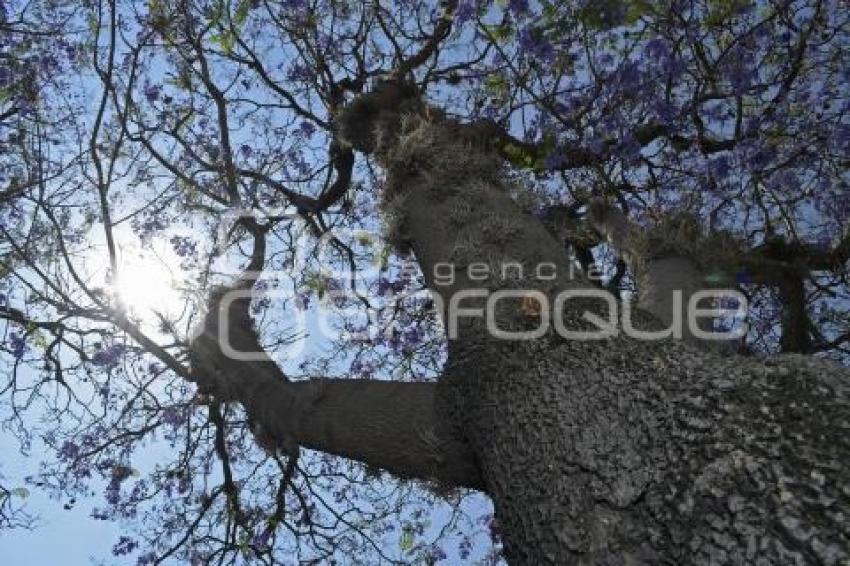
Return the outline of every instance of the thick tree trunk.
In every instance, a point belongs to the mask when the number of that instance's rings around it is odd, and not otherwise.
[[[572,273],[564,253],[533,215],[519,210],[509,196],[499,160],[461,126],[448,122],[383,116],[379,121],[375,152],[388,171],[385,208],[400,246],[411,246],[439,303],[450,336],[449,363],[439,384],[444,411],[453,416],[459,442],[472,446],[487,492],[494,501],[508,559],[514,564],[731,563],[837,562],[848,558],[850,492],[845,462],[850,455],[847,371],[815,359],[785,358],[767,362],[718,356],[678,341],[648,342],[621,336],[595,341],[566,340],[551,331],[533,340],[498,340],[477,315],[455,320],[450,304],[460,291],[534,291],[555,305],[557,293],[591,287]],[[530,331],[546,319],[533,299],[501,299],[492,310],[494,321],[501,330]],[[584,311],[607,317],[599,302],[573,300],[552,315],[564,317],[566,330],[587,329]],[[556,278],[534,276],[541,262],[554,265]],[[467,309],[485,306],[481,296],[454,305]],[[638,326],[649,329],[655,322],[638,313]]]
[[[498,157],[476,138],[476,128],[421,117],[418,102],[405,105],[416,115],[407,116],[384,100],[363,100],[340,120],[341,131],[360,135],[351,138],[355,149],[374,151],[388,172],[383,208],[396,244],[414,249],[449,333],[449,361],[437,387],[352,381],[288,383],[273,363],[225,361],[215,343],[214,323],[196,344],[199,382],[208,382],[221,373],[224,386],[280,444],[295,443],[348,457],[404,475],[481,488],[492,497],[509,561],[514,564],[637,564],[808,563],[845,564],[850,558],[850,471],[850,408],[847,370],[815,359],[792,355],[764,361],[719,355],[678,341],[641,341],[621,335],[590,341],[567,339],[550,330],[530,340],[500,339],[484,322],[489,317],[501,331],[531,332],[553,315],[569,331],[597,329],[585,317],[586,311],[606,319],[609,309],[599,299],[571,299],[549,314],[559,293],[592,288],[571,270],[567,256],[533,215],[519,209],[510,196]],[[523,292],[491,304],[492,317],[452,309],[452,297],[470,293],[454,308],[486,308],[488,294],[498,291]],[[640,312],[633,317],[640,328],[659,328],[653,317]],[[247,331],[245,348],[257,341],[253,331]]]

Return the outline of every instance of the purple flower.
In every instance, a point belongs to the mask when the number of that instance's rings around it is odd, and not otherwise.
[[[670,52],[667,42],[659,38],[648,41],[644,48],[645,52],[650,59],[664,59],[669,56]]]
[[[617,150],[623,159],[629,161],[634,161],[640,156],[641,146],[637,139],[632,134],[625,134],[617,147]]]
[[[283,5],[290,10],[297,11],[302,10],[307,7],[307,0],[284,0]]]
[[[167,226],[165,220],[160,216],[151,215],[134,218],[132,226],[137,235],[142,239],[147,239],[155,233],[164,230]]]
[[[833,238],[831,236],[823,235],[816,239],[813,245],[818,250],[822,252],[827,252],[831,251],[832,247]]]
[[[306,138],[310,138],[315,133],[316,129],[315,125],[310,122],[302,121],[299,126],[299,133],[303,135]]]
[[[76,458],[79,454],[80,448],[77,444],[72,441],[65,441],[58,451],[58,457],[62,460],[72,460]]]
[[[353,374],[358,375],[364,377],[370,377],[374,372],[376,368],[372,363],[368,362],[364,362],[356,358],[350,365],[349,371]]]
[[[755,168],[762,168],[769,164],[771,160],[775,157],[775,152],[768,148],[759,148],[750,158],[750,164]]]
[[[432,545],[429,551],[429,561],[434,562],[447,559],[447,555],[441,547],[435,544],[436,545]]]
[[[336,279],[330,277],[324,278],[324,287],[325,291],[334,305],[339,308],[343,307],[346,303],[346,292],[341,283]]]
[[[602,67],[610,67],[614,62],[614,58],[609,52],[605,52],[598,56],[596,62],[597,62],[597,66]]]
[[[212,161],[217,161],[220,155],[221,150],[218,146],[209,144],[204,148]]]
[[[627,88],[633,88],[639,85],[641,76],[641,74],[636,63],[632,62],[626,62],[621,68],[619,72],[619,78],[621,86]]]
[[[295,305],[297,309],[301,310],[305,310],[309,308],[310,300],[310,296],[306,293],[296,293],[295,298]]]
[[[161,86],[155,85],[147,84],[144,89],[144,94],[146,99],[151,103],[157,101],[160,95],[161,90]]]
[[[671,124],[675,119],[677,115],[677,108],[672,103],[662,100],[653,103],[652,110],[660,121],[665,124]]]
[[[509,0],[508,9],[515,17],[521,17],[526,15],[529,11],[529,5],[528,0]]]
[[[545,168],[549,171],[553,171],[558,170],[567,164],[567,159],[563,152],[557,149],[547,155],[544,162]]]
[[[161,416],[163,422],[177,428],[185,422],[185,412],[175,407],[169,407],[164,409]]]
[[[466,560],[468,559],[471,553],[472,547],[471,541],[468,537],[464,537],[460,542],[458,546],[459,555],[461,559]]]
[[[112,367],[118,363],[126,350],[125,346],[121,344],[112,344],[103,348],[94,354],[91,359],[92,364],[102,367]]]
[[[554,59],[555,53],[554,48],[550,42],[546,39],[541,30],[530,26],[521,30],[518,36],[519,48],[522,55],[527,55],[544,62],[550,62]]]
[[[848,149],[850,149],[850,126],[843,124],[837,125],[832,133],[833,140],[836,146]]]
[[[846,193],[836,193],[833,200],[834,204],[834,211],[833,213],[835,217],[839,222],[846,223],[850,218],[850,196]]]
[[[761,127],[761,121],[758,117],[753,117],[748,119],[744,121],[743,131],[745,136],[754,136],[758,135]]]
[[[310,170],[310,166],[299,151],[291,150],[286,155],[289,161],[300,175],[307,175]]]
[[[424,332],[418,327],[413,327],[405,330],[402,334],[402,345],[405,350],[411,350],[417,346],[422,340],[424,336]]]
[[[307,67],[296,62],[290,69],[287,74],[287,78],[291,81],[302,81],[309,80],[313,77],[313,72]]]
[[[9,336],[8,341],[12,354],[16,360],[20,360],[23,356],[27,348],[25,338],[24,336],[17,332],[11,332]]]
[[[0,65],[0,87],[5,87],[11,82],[12,74],[8,66],[4,65]]]
[[[181,236],[173,236],[170,240],[171,245],[177,255],[183,258],[194,257],[197,253],[197,242],[196,242],[190,238]]]
[[[257,547],[263,549],[267,548],[273,529],[267,526],[266,528],[256,534],[255,535],[252,540],[252,544]]]
[[[751,63],[742,56],[733,53],[731,63],[725,73],[733,90],[737,94],[741,94],[750,89],[753,83],[758,78],[758,73]]]
[[[400,294],[404,292],[410,280],[409,275],[402,273],[398,278],[391,280],[385,277],[379,278],[377,291],[380,296]]]
[[[138,547],[138,543],[134,540],[130,538],[125,536],[121,536],[116,544],[113,546],[112,551],[113,555],[117,556],[126,555],[131,553]]]
[[[105,493],[105,497],[108,503],[112,505],[117,505],[120,500],[120,482],[114,478],[109,482],[106,488]]]
[[[728,156],[724,155],[712,160],[709,166],[709,171],[717,177],[724,178],[728,176],[730,171],[730,165]]]
[[[596,154],[602,154],[605,149],[605,142],[598,137],[592,137],[587,143],[588,149],[592,152]]]
[[[462,24],[471,19],[475,12],[475,8],[471,2],[461,2],[457,7],[455,14],[455,19],[457,23]]]

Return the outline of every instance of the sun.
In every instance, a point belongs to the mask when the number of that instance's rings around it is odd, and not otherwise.
[[[183,303],[179,286],[179,261],[165,250],[143,249],[133,246],[128,246],[123,249],[119,260],[117,277],[112,281],[112,292],[121,306],[137,317],[147,322],[157,319],[159,315],[169,318],[180,313]]]

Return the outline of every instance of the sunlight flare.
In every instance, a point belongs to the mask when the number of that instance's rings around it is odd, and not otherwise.
[[[124,246],[120,257],[118,273],[111,286],[114,296],[120,304],[132,314],[146,321],[150,321],[160,315],[170,318],[179,313],[182,305],[181,293],[179,289],[179,260],[166,246],[153,246],[149,249],[144,249],[134,246]]]

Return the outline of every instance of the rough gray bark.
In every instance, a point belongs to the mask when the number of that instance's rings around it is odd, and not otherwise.
[[[407,476],[439,478],[462,485],[478,485],[493,498],[508,560],[514,564],[729,564],[846,563],[850,558],[850,471],[850,407],[847,370],[812,358],[789,356],[768,360],[721,356],[678,341],[642,342],[622,336],[589,342],[563,339],[551,332],[533,341],[498,340],[486,332],[480,317],[461,318],[457,336],[449,341],[449,362],[436,387],[366,382],[287,383],[276,367],[222,363],[213,338],[200,340],[196,349],[205,376],[218,375],[251,415],[284,444],[291,442],[345,456]],[[398,247],[412,249],[434,294],[445,298],[469,289],[538,291],[552,302],[559,291],[590,287],[581,277],[573,277],[565,254],[533,215],[519,209],[508,194],[498,157],[476,135],[476,128],[424,117],[420,102],[362,100],[339,124],[356,149],[373,152],[387,171],[384,213]],[[533,330],[546,314],[521,298],[504,298],[494,311],[501,330]],[[589,328],[584,311],[607,315],[596,300],[566,302],[562,312],[567,329]],[[442,285],[433,268],[444,261],[457,268],[452,284]],[[556,265],[554,280],[530,276],[541,261]],[[492,275],[480,282],[465,269],[473,264],[489,265]],[[658,327],[651,315],[636,315],[643,327]],[[482,306],[484,298],[464,300],[462,308]],[[524,276],[500,267],[516,263],[523,266]]]
[[[476,319],[462,321],[458,338],[450,341],[450,361],[440,382],[441,399],[452,418],[461,441],[470,443],[501,525],[508,559],[516,564],[571,563],[774,563],[807,562],[837,563],[848,558],[849,475],[842,463],[850,454],[846,370],[817,360],[793,357],[767,361],[718,356],[676,341],[640,342],[624,337],[592,342],[567,341],[551,334],[530,342],[492,339]],[[411,246],[432,290],[445,298],[465,289],[527,289],[543,292],[553,303],[556,292],[589,286],[584,280],[572,278],[562,250],[532,215],[518,209],[509,196],[497,157],[464,127],[447,121],[393,116],[391,107],[369,125],[376,133],[373,150],[388,172],[385,210],[401,247]],[[536,326],[535,312],[520,301],[502,300],[495,314],[500,328],[520,330]],[[490,277],[485,282],[473,281],[463,269],[478,261],[493,267],[517,262],[524,266],[526,277]],[[569,302],[563,313],[569,328],[582,328],[585,308],[604,315],[596,303]],[[452,285],[439,285],[433,268],[444,261],[460,269]],[[558,278],[548,281],[527,276],[539,262],[552,262],[558,267]]]

